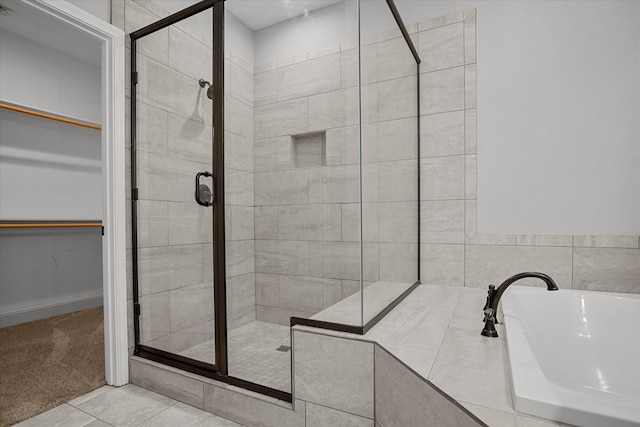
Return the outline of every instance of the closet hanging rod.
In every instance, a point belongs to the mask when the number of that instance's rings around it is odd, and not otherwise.
[[[102,227],[102,221],[62,221],[46,220],[44,221],[29,221],[31,222],[23,221],[0,221],[0,229],[21,229],[56,228],[95,228]]]
[[[91,129],[97,130],[101,130],[101,126],[94,124],[81,121],[73,119],[58,115],[48,113],[29,108],[23,107],[8,103],[4,102],[0,102],[0,108],[9,110],[42,118],[56,121],[72,125],[79,126]]]

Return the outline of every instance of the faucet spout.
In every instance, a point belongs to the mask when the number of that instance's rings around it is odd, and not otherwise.
[[[538,278],[544,281],[547,286],[547,291],[554,291],[559,289],[555,281],[549,276],[543,273],[535,272],[524,272],[512,276],[507,279],[497,288],[493,285],[489,286],[487,298],[485,305],[483,309],[485,326],[480,335],[491,337],[498,337],[498,334],[495,328],[495,323],[498,323],[496,317],[499,302],[501,297],[510,285],[519,280],[526,278]]]

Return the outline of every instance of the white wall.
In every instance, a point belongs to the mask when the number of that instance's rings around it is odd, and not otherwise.
[[[0,230],[0,327],[6,326],[102,305],[102,238],[100,229],[76,229]]]
[[[72,4],[107,22],[111,22],[111,0],[66,0],[67,2]]]
[[[101,131],[68,125],[2,109],[0,113],[0,219],[30,220],[35,219],[59,220],[64,219],[101,220],[102,214]],[[99,228],[83,229],[1,230],[0,235],[0,327],[102,304],[102,236]],[[101,72],[99,67],[5,30],[0,30],[0,100],[93,122],[101,122]]]
[[[640,81],[640,3],[596,2],[545,3],[541,4],[504,5],[494,24],[508,31],[509,37],[495,33],[478,39],[478,102],[478,228],[485,232],[577,234],[640,234]],[[479,29],[483,15],[479,15]]]
[[[0,114],[0,219],[100,219],[102,215],[101,168],[101,135],[99,131],[63,124],[18,113],[2,110]],[[98,67],[6,31],[0,29],[0,100],[93,122],[101,122],[101,73]]]
[[[63,220],[67,219],[98,220],[102,218],[102,184],[100,131],[71,126],[37,118],[18,113],[2,110],[0,114],[0,219],[47,220]]]
[[[640,232],[640,62],[640,3],[635,1],[509,1],[423,1],[396,0],[403,17],[433,18],[468,8],[477,8],[478,96],[478,232],[489,233],[620,234],[636,234]]]
[[[225,52],[231,53],[239,57],[252,66],[255,65],[255,33],[249,28],[237,17],[232,13],[225,9]]]
[[[0,99],[6,101],[60,114],[91,122],[99,123],[101,119],[101,74],[100,67],[50,48],[5,30],[0,30]]]

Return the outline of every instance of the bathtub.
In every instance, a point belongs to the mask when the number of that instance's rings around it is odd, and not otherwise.
[[[570,290],[548,291],[543,287],[511,286],[501,298],[510,367],[513,403],[517,411],[578,426],[591,427],[619,427],[640,426],[640,295]]]

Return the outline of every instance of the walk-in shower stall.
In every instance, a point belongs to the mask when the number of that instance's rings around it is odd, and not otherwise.
[[[167,11],[167,17],[131,34],[131,165],[132,247],[135,354],[278,398],[291,401],[291,325],[299,324],[363,334],[419,282],[419,60],[410,37],[391,0],[259,0],[205,0],[178,11],[169,8],[177,2],[152,0]]]

